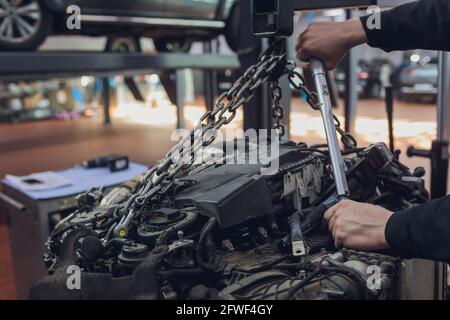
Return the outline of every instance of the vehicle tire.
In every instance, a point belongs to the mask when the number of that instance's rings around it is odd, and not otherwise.
[[[109,36],[105,46],[105,51],[110,52],[140,52],[142,51],[139,37],[135,36],[111,36],[110,38]]]
[[[53,22],[53,14],[48,8],[43,5],[41,1],[35,0],[24,0],[14,5],[9,2],[0,2],[0,27],[0,50],[15,51],[27,51],[34,50],[41,45],[52,30]]]
[[[184,39],[167,39],[163,38],[161,39],[155,39],[153,40],[155,49],[159,52],[180,52],[185,53],[190,51],[192,44],[192,42],[188,40]]]

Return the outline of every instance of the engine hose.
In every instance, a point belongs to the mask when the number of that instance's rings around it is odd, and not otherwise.
[[[300,266],[303,264],[298,262],[296,263],[283,263],[277,264],[273,266],[273,269],[285,270],[293,270],[297,271],[302,268]]]
[[[299,290],[314,278],[319,275],[321,271],[334,271],[338,272],[343,273],[349,277],[355,279],[362,284],[362,288],[366,288],[366,284],[365,280],[357,271],[346,266],[332,259],[325,260],[333,266],[331,267],[325,267],[321,265],[311,273],[303,280],[299,283],[290,289],[287,296],[287,299],[290,300],[298,290]],[[370,295],[366,289],[364,291],[365,298],[368,299]]]
[[[320,205],[314,208],[310,214],[301,222],[301,226],[303,233],[304,237],[308,235],[321,223],[323,215],[326,211],[326,207],[322,204],[320,204]]]
[[[56,273],[57,271],[62,272],[66,272],[67,266],[72,265],[77,265],[78,260],[77,249],[77,245],[79,240],[85,237],[90,236],[95,236],[95,233],[90,229],[83,227],[74,230],[67,234],[67,235],[62,242],[61,247],[61,255],[57,258],[56,263],[54,268]]]
[[[210,218],[206,224],[204,226],[200,232],[200,234],[197,247],[196,248],[196,253],[195,251],[197,261],[202,268],[208,271],[213,272],[215,271],[215,267],[212,265],[204,261],[202,256],[202,252],[203,250],[206,246],[206,242],[208,237],[211,233],[213,229],[217,226],[217,220],[214,218]]]
[[[329,272],[334,272],[339,275],[344,276],[345,276],[353,281],[360,282],[361,286],[361,288],[365,288],[363,289],[364,295],[364,300],[370,300],[370,295],[367,289],[367,283],[361,279],[359,275],[357,275],[357,271],[344,267],[326,267],[323,269]]]
[[[110,240],[112,235],[113,235],[114,229],[117,225],[118,223],[116,222],[112,224],[104,238],[107,242],[108,241]]]
[[[366,279],[357,271],[347,266],[346,266],[339,262],[332,259],[327,259],[326,261],[330,263],[334,268],[341,272],[342,272],[348,276],[353,278],[360,282],[363,288],[365,288],[364,292],[366,300],[367,299],[369,298],[369,293],[367,289]]]
[[[199,214],[195,211],[191,211],[192,216],[188,218],[186,218],[180,222],[166,229],[161,233],[156,242],[156,246],[161,245],[167,245],[170,238],[174,237],[177,233],[177,232],[181,230],[186,229],[192,225],[196,220]]]
[[[322,266],[320,266],[317,268],[300,282],[289,290],[287,297],[287,300],[289,300],[293,297],[296,292],[308,283],[314,278],[319,275],[322,270],[323,270]]]

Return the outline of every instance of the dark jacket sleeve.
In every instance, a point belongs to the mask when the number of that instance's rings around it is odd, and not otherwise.
[[[380,29],[371,29],[374,19],[370,20],[369,16],[361,17],[361,21],[366,33],[369,46],[380,48],[386,51],[417,49],[422,49],[450,51],[450,0],[421,0],[421,1],[405,4],[388,11],[381,12]]]
[[[392,214],[387,223],[385,230],[385,236],[387,241],[395,253],[405,258],[420,258],[441,261],[450,262],[450,195],[446,197],[416,206],[412,208]]]

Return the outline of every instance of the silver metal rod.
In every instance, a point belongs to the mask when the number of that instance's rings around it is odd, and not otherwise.
[[[214,29],[221,29],[225,28],[226,24],[224,21],[209,20],[164,18],[133,17],[129,16],[120,16],[98,15],[83,14],[79,17],[81,21],[96,24],[133,24],[137,25],[160,26],[165,26],[182,28],[189,27],[199,28]]]
[[[322,62],[316,59],[311,59],[310,63],[318,97],[320,110],[322,115],[326,137],[328,145],[332,168],[338,196],[349,196],[349,190],[345,173],[346,167],[340,149],[332,111],[332,106],[329,93],[326,76],[326,71]]]
[[[356,115],[357,103],[358,95],[357,88],[358,86],[356,74],[357,76],[357,56],[356,47],[349,50],[346,60],[345,73],[345,89],[344,104],[345,126],[345,131],[351,133],[349,134],[354,134],[355,119]],[[355,10],[347,10],[347,20],[355,17]]]

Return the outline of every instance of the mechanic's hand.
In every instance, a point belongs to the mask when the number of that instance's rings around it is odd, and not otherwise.
[[[347,200],[342,200],[325,213],[324,218],[328,224],[329,230],[332,232],[336,247],[344,247],[359,250],[380,250],[390,248],[385,238],[385,228],[388,220],[392,213],[383,207]]]
[[[317,22],[313,23],[298,37],[295,49],[296,50],[298,59],[307,62],[311,57],[321,59],[327,69],[334,69],[351,48],[357,45],[367,42],[366,34],[359,18],[355,18],[342,22]]]

